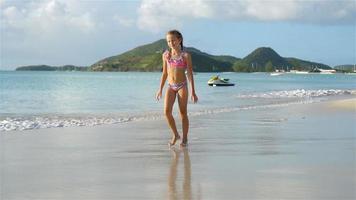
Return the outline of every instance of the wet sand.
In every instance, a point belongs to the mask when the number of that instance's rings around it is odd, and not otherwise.
[[[344,100],[334,101],[329,104],[329,107],[337,109],[342,109],[352,111],[356,111],[356,99],[346,99]]]
[[[187,148],[176,147],[169,149],[167,145],[171,135],[164,120],[135,122],[106,126],[61,128],[1,133],[1,182],[0,199],[355,199],[356,173],[356,129],[355,125],[356,115],[352,99],[310,104],[292,105],[284,107],[265,108],[191,117],[190,141]]]

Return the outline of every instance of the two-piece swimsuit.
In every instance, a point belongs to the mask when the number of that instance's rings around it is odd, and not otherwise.
[[[169,54],[168,49],[165,53],[166,61],[167,59],[167,64],[169,68],[173,68],[186,70],[187,68],[187,64],[184,58],[183,57],[184,52],[182,51],[178,58],[174,58],[170,57],[169,59]],[[187,85],[187,80],[183,81],[185,82],[177,83],[168,83],[169,88],[176,92]]]

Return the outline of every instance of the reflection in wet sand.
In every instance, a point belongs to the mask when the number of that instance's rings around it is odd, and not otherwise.
[[[192,199],[191,177],[191,164],[188,150],[187,148],[177,149],[173,148],[171,149],[172,153],[172,157],[169,175],[168,178],[168,187],[169,199]],[[183,165],[184,171],[184,173],[182,185],[182,191],[178,191],[176,181],[177,183],[177,178],[178,166],[181,152],[183,152],[183,157],[184,155],[183,161],[184,167]],[[179,182],[182,179],[178,179]]]

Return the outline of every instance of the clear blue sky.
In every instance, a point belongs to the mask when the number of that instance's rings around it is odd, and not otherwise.
[[[356,0],[341,0],[337,1],[329,0],[252,0],[230,1],[174,0],[113,1],[71,0],[0,0],[0,29],[1,33],[0,56],[0,70],[12,70],[19,66],[37,64],[60,65],[71,64],[83,66],[88,66],[101,59],[122,53],[139,45],[153,42],[164,37],[167,30],[174,28],[179,30],[183,33],[185,46],[192,46],[210,54],[219,55],[231,55],[236,57],[243,58],[258,47],[267,46],[272,48],[283,57],[293,57],[322,63],[332,66],[342,64],[356,64]]]

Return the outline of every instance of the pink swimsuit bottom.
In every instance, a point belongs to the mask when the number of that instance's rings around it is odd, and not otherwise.
[[[185,82],[177,83],[171,83],[173,84],[168,83],[169,88],[176,92],[178,91],[185,86],[187,86],[187,81],[183,81]]]

